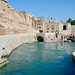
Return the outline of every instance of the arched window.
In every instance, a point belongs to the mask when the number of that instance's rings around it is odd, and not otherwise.
[[[51,25],[51,29],[54,30],[54,25]]]
[[[66,25],[64,25],[63,28],[63,30],[67,30]]]
[[[49,25],[46,25],[46,30],[49,30]]]
[[[58,34],[56,34],[56,38],[58,38]]]
[[[29,18],[30,19],[31,19],[30,15]]]

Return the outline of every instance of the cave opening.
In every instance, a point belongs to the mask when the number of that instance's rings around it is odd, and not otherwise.
[[[40,36],[37,37],[38,42],[44,42],[44,37]]]

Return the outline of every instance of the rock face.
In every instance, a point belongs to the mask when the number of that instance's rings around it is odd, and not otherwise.
[[[27,22],[26,22],[24,17],[20,15],[20,12],[17,9],[15,9],[8,4],[7,0],[0,0],[0,29],[1,31],[0,31],[0,34],[2,32],[2,34],[8,34],[8,33],[27,33],[27,32],[32,32],[32,27],[29,24],[27,24]],[[1,29],[2,29],[2,30]]]
[[[1,1],[3,1],[7,3],[7,0],[0,0]]]

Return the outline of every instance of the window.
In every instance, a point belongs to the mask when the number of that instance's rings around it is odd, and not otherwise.
[[[41,27],[38,28],[41,29]]]
[[[46,31],[46,33],[49,33],[49,31]]]
[[[2,10],[5,11],[5,9]]]
[[[64,38],[65,40],[65,35]]]
[[[40,27],[36,27],[40,29],[42,28]]]
[[[58,34],[56,34],[56,38],[58,38]]]
[[[37,20],[37,22],[41,22],[41,20]]]
[[[48,23],[47,19],[45,22]]]
[[[31,19],[30,15],[29,18],[30,19]]]
[[[55,33],[58,33],[58,30],[56,30]]]
[[[52,34],[54,31],[51,31]]]
[[[63,28],[63,30],[67,30],[66,25],[64,25]]]
[[[46,25],[46,30],[49,30],[49,25]]]
[[[51,25],[51,29],[54,30],[54,25]]]
[[[39,30],[40,33],[43,33],[43,30]]]
[[[33,22],[32,25],[33,27]]]
[[[43,20],[40,21],[43,22]]]

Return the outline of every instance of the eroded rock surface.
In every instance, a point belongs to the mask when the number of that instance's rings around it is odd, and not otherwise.
[[[32,27],[26,22],[24,17],[20,15],[20,12],[16,9],[15,9],[8,4],[7,0],[0,0],[0,30],[1,28],[2,27],[2,34],[7,34],[8,32],[13,33],[23,33],[32,32]],[[2,26],[1,26],[1,25],[2,25]]]

